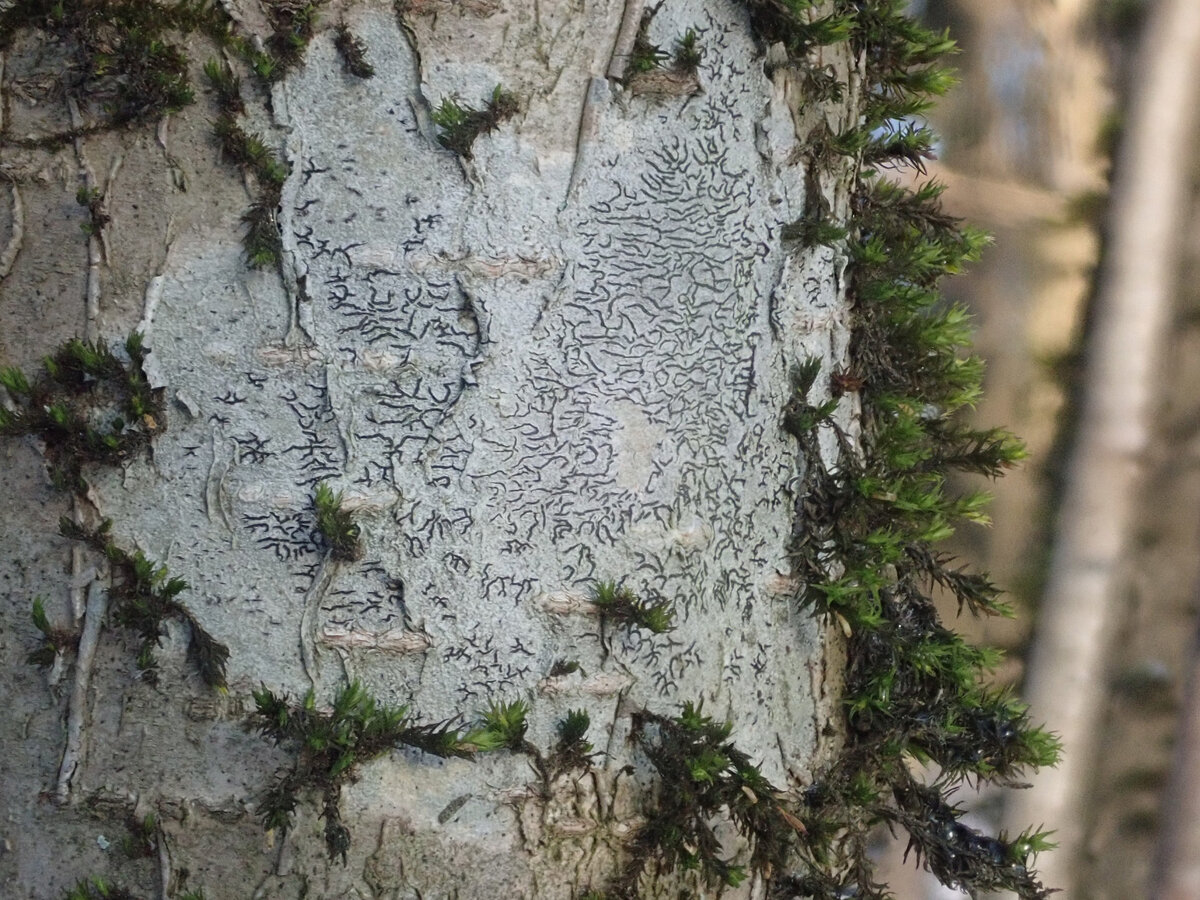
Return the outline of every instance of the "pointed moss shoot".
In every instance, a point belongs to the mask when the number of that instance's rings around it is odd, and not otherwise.
[[[593,589],[591,603],[598,610],[601,624],[602,641],[604,641],[604,628],[609,621],[647,630],[654,634],[663,634],[673,629],[675,611],[671,603],[665,599],[650,603],[638,597],[634,592],[611,581],[598,583]]]
[[[525,738],[528,725],[527,718],[530,708],[529,704],[522,700],[508,702],[499,702],[491,704],[483,714],[481,724],[467,735],[465,741],[483,752],[504,749],[520,752],[531,751],[536,756],[537,752]]]
[[[317,486],[314,496],[314,506],[316,514],[316,525],[324,544],[334,559],[341,561],[355,561],[361,559],[364,551],[361,539],[361,530],[353,521],[352,514],[343,507],[343,493],[336,492],[326,483],[322,483]]]
[[[41,375],[32,380],[15,368],[0,369],[0,380],[12,403],[0,405],[0,435],[14,436],[31,435],[41,440],[52,483],[61,490],[86,491],[83,468],[90,464],[120,465],[130,461],[150,445],[150,440],[162,430],[165,416],[161,390],[151,390],[142,367],[146,353],[140,334],[134,333],[125,342],[126,363],[108,345],[73,338],[44,360]]]
[[[155,684],[157,676],[154,652],[164,632],[166,620],[175,619],[187,625],[190,632],[188,659],[206,685],[221,691],[225,691],[225,666],[229,656],[228,648],[216,640],[205,630],[187,607],[176,598],[190,586],[182,579],[170,576],[166,568],[146,558],[141,551],[130,553],[118,547],[111,538],[112,521],[106,518],[96,530],[84,527],[65,517],[60,520],[60,532],[65,537],[82,542],[104,555],[110,567],[112,582],[108,592],[113,618],[117,623],[135,632],[140,638],[137,665],[145,680]]]
[[[353,35],[344,23],[339,23],[335,30],[335,46],[342,58],[344,70],[349,74],[359,78],[365,79],[373,77],[375,73],[374,67],[366,59],[366,47],[360,39]]]
[[[653,17],[653,12],[648,10],[643,13],[639,28],[629,55],[625,72],[627,80],[635,75],[647,73],[664,66],[671,58],[671,54],[649,40],[648,33]]]
[[[495,130],[501,122],[511,118],[519,111],[520,106],[516,96],[497,85],[483,109],[478,109],[463,103],[456,97],[446,97],[432,113],[432,120],[439,130],[438,141],[443,147],[456,153],[464,159],[471,159],[474,141],[478,136]]]
[[[810,404],[809,395],[819,375],[822,363],[818,357],[809,357],[793,368],[791,375],[793,398],[784,408],[783,429],[798,439],[807,439],[818,426],[828,422],[839,405],[839,401],[836,396],[817,405]]]
[[[439,757],[470,757],[479,749],[449,722],[417,725],[407,707],[389,707],[381,704],[358,682],[351,682],[335,696],[331,710],[318,710],[312,690],[296,705],[287,696],[277,696],[264,686],[254,692],[256,710],[250,723],[261,735],[296,752],[291,770],[283,771],[259,798],[257,811],[265,829],[286,832],[304,795],[319,794],[325,826],[326,849],[331,860],[340,857],[345,865],[351,837],[340,816],[341,787],[352,778],[357,767],[397,748],[411,747]]]
[[[74,649],[78,640],[78,633],[74,630],[52,625],[45,611],[44,604],[40,596],[33,599],[31,617],[35,628],[41,633],[43,640],[38,648],[27,655],[26,659],[28,663],[42,667],[50,667],[62,655]]]
[[[676,40],[672,60],[674,66],[680,71],[693,74],[697,72],[704,56],[698,42],[698,37],[694,29],[689,29],[682,37]]]

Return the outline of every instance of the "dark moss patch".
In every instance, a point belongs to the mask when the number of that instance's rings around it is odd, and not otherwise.
[[[375,73],[374,67],[366,60],[366,48],[362,41],[351,33],[345,23],[340,23],[335,30],[335,46],[342,58],[344,70],[349,74],[364,79],[373,77]]]
[[[296,756],[291,769],[278,774],[270,787],[260,796],[257,810],[265,829],[287,831],[303,795],[312,792],[320,796],[327,851],[331,860],[340,856],[345,864],[350,843],[350,833],[340,818],[341,787],[352,777],[356,767],[404,745],[440,757],[470,757],[481,748],[451,723],[416,724],[407,707],[389,707],[379,704],[360,683],[354,681],[338,693],[329,712],[318,710],[311,690],[298,705],[264,687],[254,693],[256,710],[250,726],[275,743],[294,749]]]
[[[199,623],[188,608],[176,598],[190,586],[182,579],[169,576],[167,569],[145,557],[141,550],[131,553],[116,546],[111,537],[111,520],[105,519],[97,529],[88,529],[65,517],[60,520],[60,532],[66,537],[83,542],[102,554],[110,566],[112,582],[108,592],[112,616],[117,623],[134,631],[141,639],[136,665],[150,683],[157,682],[155,651],[169,618],[187,624],[191,633],[187,658],[206,685],[221,690],[225,690],[225,665],[229,656],[228,648],[213,638]]]
[[[471,159],[474,141],[479,135],[493,131],[503,122],[516,114],[520,107],[516,96],[497,85],[484,107],[479,109],[463,103],[455,97],[446,98],[432,113],[433,122],[439,129],[438,140],[441,145],[466,159]]]
[[[686,703],[677,717],[666,717],[647,712],[634,714],[632,738],[660,778],[655,802],[645,825],[637,832],[626,866],[607,888],[604,896],[632,900],[639,895],[639,886],[645,877],[655,878],[679,869],[697,871],[709,888],[738,887],[752,872],[768,877],[786,862],[794,829],[803,827],[779,799],[784,795],[764,777],[752,760],[731,741],[732,723],[716,721],[703,713],[701,704]],[[727,859],[716,828],[719,821],[728,821],[750,847],[745,865]]]
[[[83,469],[89,465],[114,465],[127,463],[149,447],[151,439],[165,428],[165,415],[161,391],[151,389],[143,370],[146,353],[140,334],[134,333],[125,341],[126,362],[105,345],[73,338],[44,360],[42,372],[32,381],[17,368],[0,369],[0,382],[12,400],[10,409],[0,405],[0,436],[34,435],[42,442],[52,481],[58,489],[86,491]]]

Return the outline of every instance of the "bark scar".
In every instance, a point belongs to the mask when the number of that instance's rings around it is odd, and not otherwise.
[[[102,627],[108,604],[108,596],[98,579],[89,584],[85,616],[77,654],[75,677],[69,702],[67,728],[67,738],[58,776],[54,797],[55,802],[62,805],[69,801],[73,781],[81,763],[85,733],[85,725],[90,677]]]
[[[23,244],[24,230],[24,212],[22,200],[17,184],[13,181],[10,185],[12,200],[12,220],[9,239],[0,255],[0,279],[7,277]]]

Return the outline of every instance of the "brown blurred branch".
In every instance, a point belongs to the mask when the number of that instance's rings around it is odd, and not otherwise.
[[[1198,621],[1190,649],[1187,685],[1170,780],[1164,799],[1165,815],[1156,864],[1153,868],[1156,883],[1151,886],[1149,896],[1163,900],[1194,900],[1200,896],[1200,623]],[[1200,586],[1195,593],[1200,596]]]
[[[1110,244],[1097,283],[1094,324],[1087,348],[1084,400],[1075,446],[1068,462],[1052,560],[1029,664],[1026,694],[1036,718],[1061,734],[1065,754],[1059,769],[1037,774],[1033,789],[1014,797],[1006,818],[1012,832],[1039,822],[1057,830],[1059,849],[1039,862],[1047,884],[1069,890],[1076,880],[1084,836],[1084,803],[1097,742],[1105,684],[1104,664],[1121,592],[1121,567],[1128,545],[1155,394],[1158,358],[1167,332],[1183,227],[1200,71],[1200,5],[1193,0],[1160,0],[1151,15],[1139,49],[1136,79],[1119,154],[1109,213]]]

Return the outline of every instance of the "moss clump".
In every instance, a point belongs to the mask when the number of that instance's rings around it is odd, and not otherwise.
[[[334,559],[341,561],[354,561],[362,558],[363,551],[360,528],[353,522],[352,514],[343,507],[343,496],[341,492],[335,492],[326,484],[322,483],[317,486],[314,496],[314,504],[317,528],[325,545]]]
[[[585,739],[590,726],[590,716],[584,709],[568,710],[566,717],[558,722],[556,727],[557,739],[545,768],[547,775],[552,778],[559,773],[589,767],[596,754],[593,745]]]
[[[302,63],[308,46],[314,36],[319,10],[325,1],[307,2],[300,0],[265,0],[264,4],[271,26],[271,32],[266,42],[269,60],[257,55],[253,61],[256,73],[268,81],[278,81]]]
[[[73,649],[77,644],[79,635],[75,630],[52,625],[46,613],[42,599],[38,597],[33,600],[31,616],[34,626],[42,634],[42,641],[39,647],[27,655],[26,660],[30,664],[46,667],[52,666],[61,655]]]
[[[614,898],[636,898],[639,884],[652,863],[656,876],[679,869],[696,871],[711,888],[736,887],[752,872],[768,877],[785,864],[793,830],[801,823],[785,809],[781,799],[783,795],[762,774],[752,760],[731,741],[732,723],[718,722],[703,714],[702,704],[686,703],[677,717],[666,717],[648,712],[634,714],[632,737],[660,777],[656,801],[634,841],[628,862],[607,891]],[[749,845],[749,858],[744,866],[726,858],[716,828],[720,820],[728,820]]]
[[[659,70],[670,69],[679,75],[694,76],[698,71],[703,55],[695,29],[690,29],[675,41],[671,52],[649,40],[649,29],[657,9],[644,11],[624,68],[624,84],[629,85],[638,80],[638,76],[648,75]]]
[[[653,19],[654,11],[648,10],[642,14],[637,33],[626,64],[625,73],[627,79],[636,75],[646,73],[663,66],[670,60],[671,56],[659,46],[651,42],[648,35],[650,25]]]
[[[666,600],[648,602],[640,598],[632,590],[610,581],[597,584],[592,592],[591,603],[599,611],[602,627],[608,622],[615,622],[646,630],[657,635],[672,630],[675,612],[670,602]]]
[[[527,719],[530,709],[529,704],[522,700],[508,702],[495,702],[482,715],[481,725],[467,736],[466,740],[480,750],[485,751],[504,749],[520,752],[530,752],[535,756],[539,755],[525,737],[528,726]]]
[[[18,0],[0,12],[0,50],[6,50],[21,30],[36,29],[52,35],[68,56],[73,77],[68,84],[68,92],[93,119],[89,123],[69,131],[32,140],[33,144],[52,146],[89,133],[149,121],[192,104],[194,96],[183,51],[169,40],[172,35],[201,30],[214,34],[224,33],[228,25],[223,13],[214,5],[197,0],[161,3],[150,0],[90,0],[86,2],[63,2],[59,0]],[[7,139],[6,143],[28,145],[31,141]]]
[[[852,221],[835,222],[819,207],[787,233],[800,249],[832,241],[844,245],[851,259],[849,293],[856,320],[848,372],[828,373],[830,401],[809,399],[822,373],[816,359],[799,366],[781,425],[797,439],[808,467],[793,560],[805,586],[801,603],[834,623],[847,639],[846,744],[839,760],[817,778],[794,811],[805,827],[795,847],[799,862],[775,873],[774,896],[886,898],[886,887],[875,883],[866,840],[872,827],[883,822],[906,828],[918,859],[945,884],[971,892],[1009,890],[1028,900],[1048,896],[1031,867],[1034,854],[1048,846],[1045,834],[1031,831],[1012,839],[982,835],[962,823],[963,811],[949,799],[963,782],[1012,783],[1025,769],[1054,764],[1059,746],[1052,735],[1030,723],[1023,706],[1006,694],[983,687],[983,677],[996,663],[998,654],[971,646],[939,622],[931,594],[944,589],[975,615],[1007,615],[1008,609],[986,576],[967,572],[933,547],[963,521],[985,521],[983,494],[958,495],[948,487],[948,473],[957,470],[995,477],[1024,456],[1022,445],[1002,430],[975,430],[956,415],[979,396],[983,365],[963,350],[971,340],[966,312],[943,301],[937,282],[977,258],[987,238],[942,212],[938,185],[904,186],[880,177],[879,168],[903,166],[922,172],[935,138],[925,127],[895,125],[921,113],[954,82],[940,61],[954,43],[908,19],[900,0],[837,1],[821,19],[804,15],[812,3],[744,0],[764,44],[782,43],[800,76],[810,69],[806,55],[815,45],[846,41],[866,65],[864,115],[844,134],[819,136],[809,154],[812,167],[852,160],[861,168],[851,198]],[[851,390],[862,399],[862,434],[853,443],[832,419],[840,397]],[[816,437],[820,429],[832,431],[841,448],[836,466],[824,466]],[[935,782],[922,783],[910,773],[913,760],[934,763],[941,773]],[[824,96],[837,96],[845,86],[828,84],[828,71],[814,82]]]
[[[283,184],[290,173],[290,168],[267,146],[260,136],[245,131],[237,121],[244,109],[239,80],[223,61],[209,60],[203,67],[215,97],[219,111],[213,127],[213,133],[226,158],[253,177],[258,187],[258,194],[250,208],[241,218],[245,228],[243,246],[248,264],[255,268],[278,265],[282,252],[282,240],[277,219],[277,211],[281,200]]]
[[[672,60],[674,66],[682,72],[693,74],[697,72],[703,57],[703,51],[700,47],[697,34],[693,29],[689,29],[682,37],[676,40]]]
[[[439,128],[438,141],[443,147],[456,153],[465,159],[471,159],[473,143],[479,135],[493,131],[504,121],[512,117],[519,111],[520,106],[516,96],[497,85],[483,108],[477,109],[460,101],[456,97],[445,98],[432,114],[433,123]]]
[[[150,388],[143,369],[146,354],[141,335],[135,332],[124,342],[127,363],[105,345],[73,338],[44,360],[41,373],[32,381],[20,370],[12,367],[0,369],[0,385],[6,389],[12,406],[0,405],[0,436],[33,435],[42,442],[53,484],[60,489],[86,491],[83,469],[89,464],[112,465],[127,463],[148,447],[152,438],[164,428],[165,416],[161,391]]]
[[[225,665],[229,656],[228,648],[213,638],[177,598],[189,585],[183,579],[170,577],[166,568],[146,558],[140,550],[130,553],[117,546],[111,538],[112,521],[106,518],[97,529],[89,529],[64,517],[60,521],[60,531],[64,537],[83,542],[103,554],[111,570],[112,585],[107,592],[116,623],[135,631],[142,638],[136,664],[146,680],[154,684],[157,678],[154,651],[163,633],[166,620],[175,619],[189,626],[191,638],[188,649],[188,659],[206,684],[223,691],[225,687]]]
[[[359,682],[352,682],[337,694],[329,711],[318,710],[311,690],[299,705],[263,687],[253,693],[257,709],[250,725],[277,744],[295,749],[296,757],[291,769],[280,774],[259,799],[257,810],[265,829],[287,831],[303,793],[319,793],[325,822],[325,841],[330,860],[340,856],[345,864],[351,837],[340,816],[341,787],[352,777],[356,767],[400,747],[408,746],[439,757],[470,757],[480,749],[450,723],[416,724],[407,707],[389,707],[379,704]]]

